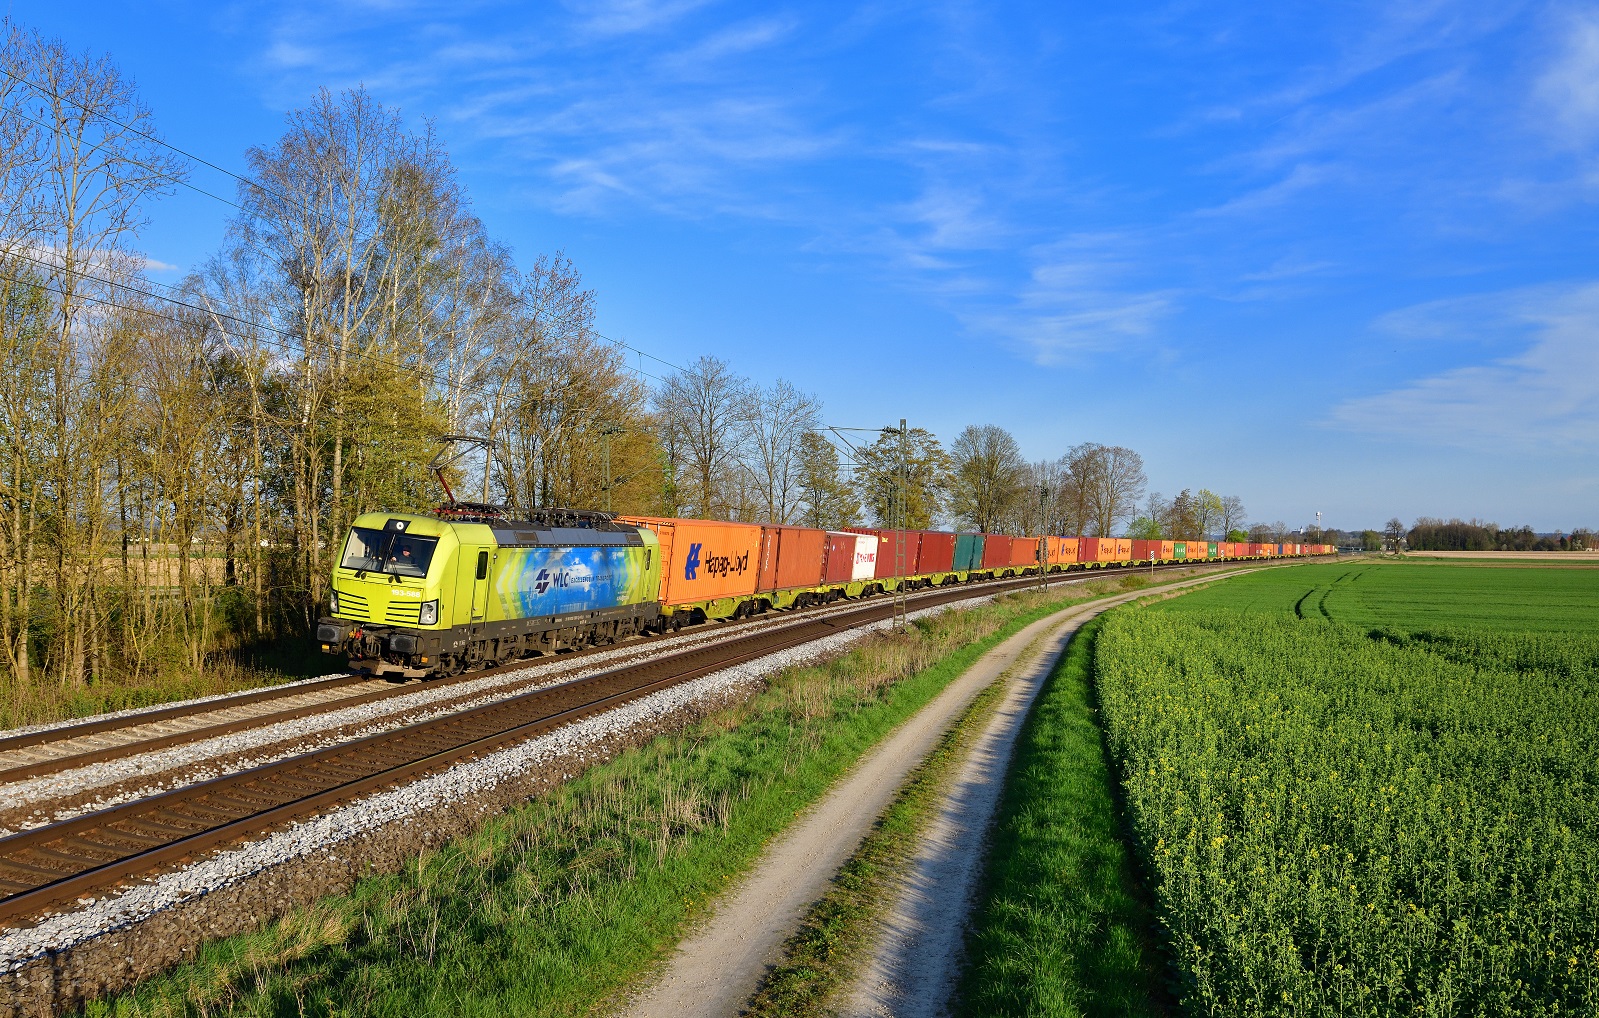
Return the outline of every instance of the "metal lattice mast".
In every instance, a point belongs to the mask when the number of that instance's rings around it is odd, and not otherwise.
[[[896,527],[895,573],[899,578],[895,593],[895,609],[894,624],[896,628],[904,628],[908,623],[908,598],[906,579],[906,530],[908,526],[908,511],[909,457],[907,422],[902,418],[899,423],[900,453],[898,468]]]

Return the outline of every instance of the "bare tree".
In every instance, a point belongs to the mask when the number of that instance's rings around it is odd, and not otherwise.
[[[1406,533],[1406,528],[1403,522],[1397,517],[1392,517],[1385,525],[1383,533],[1392,551],[1396,554],[1401,550],[1401,543]]]
[[[1068,454],[1073,478],[1080,490],[1085,514],[1085,528],[1097,536],[1111,536],[1120,524],[1129,520],[1135,515],[1147,483],[1141,457],[1133,450],[1123,447],[1088,443],[1075,448]]]
[[[1013,436],[1007,431],[995,425],[972,425],[963,430],[951,447],[950,509],[957,521],[983,532],[994,532],[1007,524],[1023,495],[1027,465]]]
[[[749,382],[716,357],[702,356],[690,369],[670,375],[654,395],[654,402],[671,460],[671,475],[676,482],[680,511],[710,519],[731,519],[742,506],[738,456],[748,428]]]
[[[803,476],[801,454],[803,441],[820,423],[821,402],[818,397],[802,392],[786,380],[778,379],[771,387],[764,389],[750,387],[747,391],[748,404],[743,413],[746,424],[748,467],[759,502],[758,511],[762,521],[784,524],[795,521],[801,509]]]
[[[1217,526],[1223,537],[1242,526],[1247,518],[1247,512],[1241,499],[1237,496],[1226,496],[1221,499],[1221,507],[1218,516]]]

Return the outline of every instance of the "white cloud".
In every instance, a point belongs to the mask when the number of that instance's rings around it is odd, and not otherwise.
[[[1432,336],[1451,326],[1472,340],[1471,328],[1491,336],[1515,331],[1532,333],[1521,353],[1480,364],[1451,369],[1381,394],[1349,400],[1334,409],[1328,424],[1338,428],[1445,445],[1480,447],[1488,443],[1526,448],[1593,451],[1599,448],[1599,282],[1561,290],[1544,287],[1454,302],[1436,302],[1399,318],[1406,330]],[[1437,326],[1421,325],[1431,315]]]
[[[1081,234],[1031,251],[1032,265],[1027,282],[1010,302],[996,309],[960,315],[963,323],[976,331],[999,335],[1022,347],[1036,364],[1059,365],[1090,353],[1117,351],[1150,345],[1161,321],[1177,311],[1178,290],[1140,287],[1133,277],[1137,271],[1139,238],[1123,234]]]
[[[1565,145],[1577,149],[1585,149],[1599,138],[1599,12],[1590,11],[1570,14],[1561,25],[1562,44],[1553,64],[1537,83],[1536,94],[1553,112],[1555,131]]]

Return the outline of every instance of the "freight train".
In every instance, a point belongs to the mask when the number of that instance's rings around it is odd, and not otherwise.
[[[1046,536],[1022,537],[978,533],[854,528],[837,532],[792,526],[651,517],[552,509],[516,516],[490,507],[453,505],[428,513],[366,513],[353,523],[332,574],[330,616],[319,620],[316,636],[324,653],[346,655],[353,671],[404,678],[451,675],[532,655],[617,641],[631,635],[679,629],[684,625],[906,590],[1071,570],[1216,560],[1262,559],[1332,554],[1333,546]]]

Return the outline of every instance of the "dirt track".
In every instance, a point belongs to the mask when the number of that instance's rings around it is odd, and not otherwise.
[[[874,749],[800,821],[773,844],[749,874],[724,897],[706,923],[682,942],[652,983],[638,990],[622,1011],[631,1018],[664,1018],[737,1015],[753,996],[812,903],[818,900],[907,778],[982,690],[1034,654],[1044,655],[1031,666],[1016,669],[1023,698],[1011,695],[995,717],[1000,736],[979,742],[990,751],[980,768],[991,788],[986,797],[957,798],[941,807],[941,816],[964,830],[946,844],[928,840],[915,865],[927,858],[939,873],[954,878],[923,882],[886,917],[889,929],[910,935],[904,943],[886,937],[867,977],[884,992],[859,998],[869,1007],[863,1014],[901,1013],[936,1014],[944,1005],[958,954],[971,883],[1012,744],[1035,690],[1076,627],[1102,611],[1155,591],[1141,591],[1079,605],[1033,623],[992,649],[918,713]],[[934,981],[919,994],[916,1006],[895,996],[912,982]],[[1172,585],[1171,589],[1215,581],[1209,576]],[[957,794],[966,776],[956,781]]]

